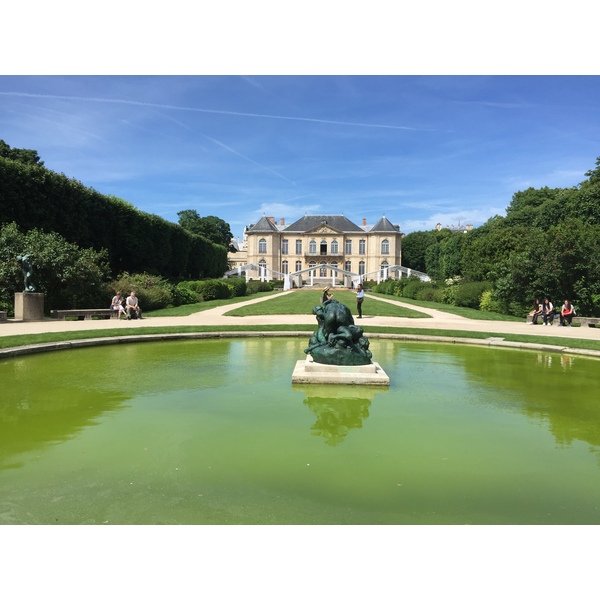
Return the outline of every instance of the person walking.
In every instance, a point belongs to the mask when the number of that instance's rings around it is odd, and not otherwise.
[[[364,290],[362,284],[358,284],[357,289],[357,296],[356,294],[357,304],[358,318],[362,318],[362,304],[364,300]]]

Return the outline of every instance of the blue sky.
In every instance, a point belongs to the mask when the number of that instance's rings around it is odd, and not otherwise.
[[[514,192],[531,187],[565,187],[579,184],[600,154],[600,76],[177,76],[0,76],[0,137],[13,147],[36,148],[48,169],[64,173],[101,192],[119,197],[141,209],[177,223],[177,211],[194,208],[201,216],[216,215],[229,223],[235,237],[240,237],[244,227],[265,215],[291,222],[305,214],[343,214],[355,222],[375,223],[383,214],[405,232],[431,229],[439,222],[444,225],[471,224],[478,226],[495,214],[504,214]]]

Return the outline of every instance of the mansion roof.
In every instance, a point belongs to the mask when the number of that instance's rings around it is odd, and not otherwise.
[[[366,226],[360,227],[342,215],[305,215],[287,227],[277,226],[272,219],[264,216],[255,224],[250,226],[247,231],[251,233],[265,232],[266,233],[276,232],[303,233],[309,232],[319,227],[325,226],[343,233],[373,233],[382,232],[399,233],[399,225],[393,225],[386,217],[382,217],[374,226],[370,227]]]

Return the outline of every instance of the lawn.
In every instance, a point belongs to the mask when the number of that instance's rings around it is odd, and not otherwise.
[[[205,311],[220,306],[238,303],[257,298],[272,296],[281,293],[274,291],[262,292],[243,297],[237,297],[225,300],[213,300],[207,301],[175,307],[171,307],[152,311],[144,311],[144,317],[159,317],[182,316],[188,316],[195,313]]]
[[[322,289],[311,291],[297,290],[289,294],[275,296],[267,301],[237,308],[226,313],[227,316],[237,316],[241,317],[248,316],[276,314],[312,314],[312,308],[321,303]],[[374,316],[385,316],[411,318],[431,318],[427,314],[385,302],[381,302],[374,298],[366,296],[363,306],[363,314]],[[356,293],[343,289],[333,289],[334,299],[348,306],[353,314],[357,314],[356,307]]]
[[[418,307],[430,308],[471,319],[480,320],[501,321],[524,322],[524,318],[499,313],[482,311],[470,308],[456,306],[428,301],[413,300],[408,298],[398,297],[381,294],[371,294],[375,297],[385,298],[398,301]]]

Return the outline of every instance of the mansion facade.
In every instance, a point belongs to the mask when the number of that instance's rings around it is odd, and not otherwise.
[[[256,223],[245,228],[243,241],[238,245],[238,252],[229,254],[230,266],[240,269],[247,265],[256,265],[261,273],[267,273],[269,279],[297,278],[293,274],[298,274],[299,285],[310,276],[319,279],[341,279],[347,283],[364,279],[378,279],[383,272],[386,279],[389,267],[401,265],[401,240],[403,236],[398,225],[394,225],[384,216],[374,225],[368,226],[364,218],[361,227],[342,215],[325,216],[306,215],[287,226],[282,218],[278,225],[273,217],[263,217]]]

